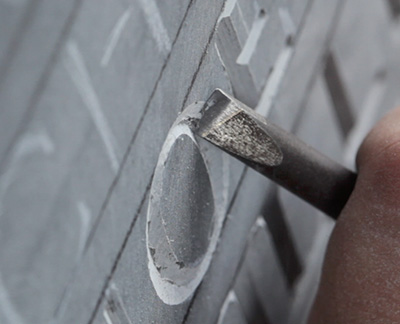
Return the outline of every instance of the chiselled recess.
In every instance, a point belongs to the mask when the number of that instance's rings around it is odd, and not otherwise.
[[[153,209],[152,217],[148,227],[149,238],[148,240],[151,258],[162,279],[181,285],[191,279],[181,269],[195,268],[202,260],[207,250],[213,226],[212,222],[214,211],[214,200],[210,181],[206,166],[198,147],[190,136],[183,134],[176,138],[168,153],[167,159],[161,167],[161,177],[152,184],[159,187],[159,195],[151,197],[152,206],[157,205],[158,208]]]
[[[149,272],[154,287],[159,297],[167,304],[179,304],[188,298],[199,284],[210,263],[211,255],[215,248],[224,215],[227,183],[223,182],[228,178],[224,175],[224,160],[220,151],[216,150],[204,141],[201,145],[205,145],[207,149],[202,148],[190,129],[190,120],[197,117],[202,106],[202,102],[191,106],[180,116],[171,129],[160,153],[151,188],[146,231]]]
[[[194,265],[200,261],[206,252],[209,240],[209,234],[212,230],[212,219],[214,211],[214,204],[212,190],[207,168],[196,143],[187,135],[181,135],[174,143],[169,153],[165,167],[162,188],[162,203],[164,208],[159,216],[163,223],[171,252],[177,264],[181,267]],[[153,262],[157,262],[155,257]]]

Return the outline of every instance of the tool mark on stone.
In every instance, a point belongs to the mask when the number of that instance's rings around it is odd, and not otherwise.
[[[167,232],[166,224],[165,220],[161,215],[162,228],[164,232],[165,238],[166,236],[167,243],[169,247],[169,254],[171,254],[175,260],[175,263],[178,264],[179,262],[179,260],[176,254],[175,255],[174,247],[170,238]],[[163,269],[167,269],[167,267],[164,267],[160,266],[156,268],[159,270]],[[155,256],[156,255],[153,255],[153,259],[156,265],[157,265],[157,260]],[[156,250],[154,249],[153,249],[154,251]]]
[[[131,9],[128,9],[123,13],[117,21],[108,38],[107,41],[102,59],[101,60],[101,65],[102,67],[106,67],[108,65],[111,58],[113,54],[117,44],[120,39],[121,35],[127,24],[131,15]]]
[[[113,134],[106,118],[101,108],[100,102],[94,88],[83,59],[82,55],[75,41],[72,40],[67,43],[67,54],[64,61],[65,66],[78,91],[88,110],[102,139],[106,149],[107,154],[111,164],[112,170],[116,173],[119,167],[118,157],[116,152],[117,142]]]

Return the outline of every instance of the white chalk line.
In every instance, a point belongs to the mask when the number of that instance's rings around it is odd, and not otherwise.
[[[28,155],[32,154],[36,152],[42,152],[47,155],[54,153],[55,147],[53,142],[45,130],[39,130],[34,132],[25,134],[23,136],[17,143],[13,152],[9,163],[9,167],[4,174],[0,176],[0,218],[3,212],[2,207],[2,202],[7,191],[12,182],[14,177],[17,172],[19,165],[19,161],[24,157]]]
[[[77,203],[77,207],[79,214],[81,223],[80,230],[79,243],[78,253],[77,255],[79,260],[82,255],[83,255],[84,249],[89,232],[90,221],[92,217],[92,214],[90,209],[84,201],[78,201]]]
[[[95,91],[90,78],[81,53],[77,45],[73,40],[68,41],[66,49],[68,54],[65,59],[65,66],[78,91],[86,105],[100,135],[104,143],[112,168],[115,173],[118,171],[119,165],[115,147],[117,142],[112,132],[107,120],[102,111],[99,99]]]
[[[150,29],[150,31],[154,39],[159,50],[163,55],[167,55],[171,50],[172,44],[167,31],[163,23],[161,15],[159,9],[155,0],[138,0],[139,4],[144,12],[147,23]]]
[[[269,113],[272,107],[279,92],[281,85],[290,62],[294,52],[293,47],[288,46],[283,49],[278,58],[274,66],[274,70],[272,72],[262,93],[261,97],[257,106],[255,110],[260,114],[266,117]]]
[[[47,155],[52,154],[56,150],[53,142],[45,130],[39,130],[34,132],[25,134],[17,143],[10,161],[10,168],[0,177],[0,218],[2,214],[2,202],[9,186],[10,186],[19,166],[19,161],[26,156],[38,152],[42,152]],[[10,323],[17,324],[21,324],[25,322],[20,316],[12,303],[5,286],[4,286],[0,273],[0,310]]]
[[[224,8],[219,18],[218,19],[218,23],[224,18],[228,17],[232,14],[233,10],[235,7],[237,3],[237,0],[227,0],[225,4]]]
[[[238,304],[238,299],[234,291],[232,289],[228,294],[221,308],[220,313],[217,324],[221,324],[224,323],[224,320],[227,313],[230,305],[234,304]]]
[[[102,58],[100,63],[102,67],[106,67],[109,63],[118,42],[119,41],[123,31],[124,30],[131,15],[131,10],[129,9],[123,13],[117,21],[108,38]]]

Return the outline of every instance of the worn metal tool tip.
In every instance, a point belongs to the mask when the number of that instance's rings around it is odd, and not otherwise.
[[[283,158],[282,151],[271,136],[266,132],[267,124],[265,119],[236,99],[228,95],[220,89],[216,89],[206,102],[202,111],[202,117],[197,126],[196,133],[203,138],[227,152],[231,154],[254,163],[272,167],[281,164]]]

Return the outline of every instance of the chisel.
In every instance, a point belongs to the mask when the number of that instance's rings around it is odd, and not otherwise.
[[[272,123],[238,100],[217,88],[203,106],[200,119],[193,123],[192,128],[196,134],[220,148],[255,170],[279,184],[336,220],[348,199],[354,187],[357,175],[343,166],[327,157],[280,127]]]

